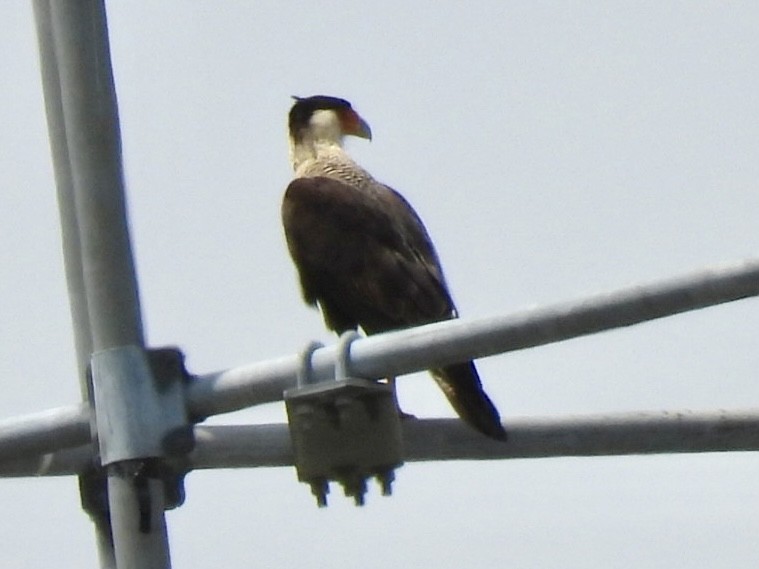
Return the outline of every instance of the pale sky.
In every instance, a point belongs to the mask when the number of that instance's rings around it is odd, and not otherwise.
[[[302,304],[280,226],[278,206],[291,174],[287,158],[286,119],[292,95],[330,94],[347,98],[371,125],[375,141],[350,140],[349,151],[376,177],[404,193],[430,229],[463,318],[507,313],[670,276],[759,254],[759,5],[752,2],[316,2],[162,2],[109,2],[112,53],[121,113],[126,183],[147,337],[151,346],[178,345],[185,351],[190,371],[202,373],[299,352],[311,339],[332,342],[317,313]],[[759,561],[759,457],[752,453],[411,464],[399,469],[393,498],[383,498],[373,487],[362,510],[333,490],[330,507],[320,511],[291,468],[190,473],[186,506],[167,514],[174,567],[378,568],[387,566],[576,568],[755,567]],[[0,378],[4,383],[0,419],[77,402],[79,397],[32,10],[27,2],[0,2],[0,56],[5,82],[0,94]],[[647,410],[747,408],[758,405],[757,300],[748,300],[635,327],[479,361],[481,374],[508,427],[509,417]],[[75,478],[0,480],[2,566],[10,567],[98,567],[92,524],[80,509]],[[430,378],[421,374],[400,380],[403,409],[422,417],[454,416]],[[283,421],[283,407],[275,404],[214,419],[214,423]]]

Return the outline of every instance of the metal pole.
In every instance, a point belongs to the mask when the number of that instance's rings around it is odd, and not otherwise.
[[[52,2],[53,31],[58,61],[66,139],[74,183],[74,201],[80,241],[83,278],[94,352],[120,346],[144,344],[139,299],[128,229],[121,159],[121,148],[115,90],[111,68],[105,8],[101,0],[81,0],[77,2]]]
[[[360,375],[371,377],[408,373],[450,363],[455,357],[476,358],[546,344],[716,304],[732,301],[759,294],[759,260],[751,260],[611,292],[601,295],[517,313],[499,315],[475,320],[454,320],[357,340],[351,345],[351,369]],[[185,396],[192,414],[203,416],[227,412],[258,404],[281,400],[283,391],[294,386],[302,361],[297,354],[195,377],[187,386]],[[68,406],[0,421],[0,460],[16,459],[34,453],[58,450],[65,445],[75,446],[86,442],[87,412],[79,406]],[[313,351],[313,377],[319,381],[332,378],[337,350],[334,345]]]
[[[89,409],[84,405],[65,407],[31,414],[0,422],[0,464],[4,461],[46,452],[82,445],[90,440]]]
[[[83,399],[91,404],[92,396],[90,392],[87,372],[93,344],[84,281],[79,233],[74,194],[74,184],[67,142],[57,53],[53,33],[53,24],[51,12],[51,0],[34,0],[33,5],[37,29],[43,89],[45,97],[47,122],[56,183],[69,302],[73,328],[80,389]],[[104,480],[100,477],[79,477],[79,484],[82,506],[90,516],[95,526],[97,551],[100,565],[103,569],[116,569],[116,562],[108,510],[105,506],[107,500]],[[88,425],[90,435],[95,433],[94,422]]]
[[[74,190],[62,192],[64,223],[64,250],[73,264],[66,269],[73,275],[72,310],[76,310],[75,322],[83,318],[82,305],[86,309],[91,345],[78,341],[78,350],[89,348],[90,353],[127,346],[144,347],[140,308],[126,215],[116,97],[110,59],[105,8],[102,0],[82,0],[75,2],[39,2],[35,5],[43,47],[43,77],[57,78],[58,89],[46,90],[48,116],[53,115],[51,137],[57,138],[52,147],[63,163],[67,161],[71,171],[62,176],[64,184]],[[109,502],[116,562],[119,569],[170,567],[168,544],[163,512],[164,496],[160,483],[138,488],[131,467],[139,469],[139,460],[132,464],[117,464],[108,471]],[[135,507],[144,517],[146,504],[150,508],[148,531],[135,520]],[[115,565],[101,553],[101,563],[108,568]],[[44,71],[48,59],[57,66]]]
[[[78,475],[90,467],[93,460],[93,451],[91,445],[87,445],[52,453],[0,462],[0,477],[28,477]]]
[[[45,95],[46,112],[60,215],[65,264],[65,271],[69,294],[70,311],[73,323],[75,344],[81,391],[84,399],[88,399],[87,369],[92,351],[92,338],[83,279],[79,234],[74,197],[73,179],[66,138],[60,87],[59,73],[53,37],[50,9],[50,0],[34,0],[33,5],[36,19],[43,87]]]
[[[395,376],[453,363],[566,340],[736,300],[759,295],[759,260],[749,260],[637,286],[630,287],[589,298],[566,302],[535,309],[472,320],[462,319],[445,321],[356,340],[350,348],[350,369],[357,377],[376,378]],[[238,410],[252,405],[281,400],[283,391],[295,386],[302,359],[297,355],[247,365],[201,376],[189,384],[187,394],[189,410],[194,415],[205,416]],[[334,345],[315,350],[311,359],[312,379],[318,382],[333,378],[338,347]]]
[[[531,417],[513,418],[508,421],[509,440],[506,444],[483,437],[457,419],[403,420],[404,461],[481,460],[575,456],[608,456],[642,454],[759,451],[759,409],[703,411],[670,411],[583,415],[560,417]],[[290,466],[294,459],[287,425],[261,425],[196,427],[196,447],[189,457],[193,469]]]
[[[475,432],[457,419],[433,419],[409,420],[402,422],[405,462],[452,460],[484,460],[578,456],[611,456],[645,454],[759,451],[759,409],[731,409],[727,410],[694,412],[690,410],[582,415],[555,417],[514,417],[509,420],[509,443],[492,441]],[[294,459],[288,426],[283,424],[265,424],[261,425],[195,426],[195,448],[188,457],[190,469],[272,467],[292,467]],[[92,448],[80,447],[40,457],[31,457],[0,463],[0,477],[39,476],[58,476],[75,474],[91,460]]]

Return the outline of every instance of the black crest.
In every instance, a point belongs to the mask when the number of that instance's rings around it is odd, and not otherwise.
[[[322,95],[317,95],[304,98],[293,96],[296,102],[291,109],[289,115],[289,131],[294,134],[309,124],[309,121],[313,113],[318,110],[330,110],[352,109],[351,104],[346,100],[340,98]]]

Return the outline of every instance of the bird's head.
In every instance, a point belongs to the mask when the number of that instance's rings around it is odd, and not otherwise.
[[[345,136],[351,135],[371,140],[371,130],[368,124],[358,115],[349,102],[343,99],[329,96],[317,95],[309,97],[293,97],[296,101],[289,113],[289,133],[291,141],[294,145],[322,143],[342,145],[342,141]]]

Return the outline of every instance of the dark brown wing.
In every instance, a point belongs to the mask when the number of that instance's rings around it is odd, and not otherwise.
[[[363,192],[339,181],[323,177],[295,179],[289,186],[284,197],[282,215],[288,247],[298,269],[304,298],[310,304],[319,303],[329,327],[339,332],[360,326],[369,334],[451,318],[455,313],[435,251],[420,220],[409,204],[394,190],[378,185],[376,193]]]
[[[304,299],[310,304],[320,306],[327,326],[339,333],[360,326],[370,334],[454,318],[456,314],[435,249],[420,218],[402,196],[390,188],[378,185],[371,191],[362,191],[339,181],[323,177],[295,179],[288,187],[283,201],[282,216],[288,247],[298,270]],[[432,370],[433,376],[459,415],[468,423],[488,436],[502,440],[506,438],[497,410],[484,392],[474,364],[466,362]]]

